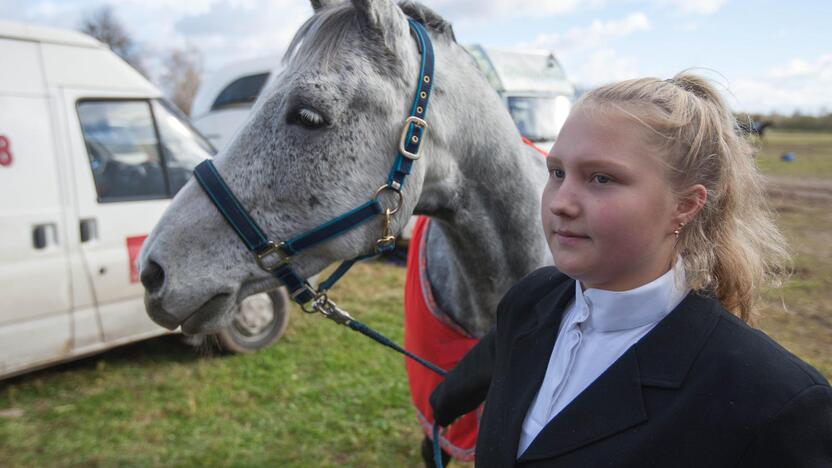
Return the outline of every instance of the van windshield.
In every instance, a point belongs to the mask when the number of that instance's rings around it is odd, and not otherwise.
[[[166,101],[154,100],[153,105],[154,116],[158,127],[165,159],[166,167],[171,189],[171,195],[175,195],[190,178],[194,167],[201,162],[215,154],[215,150],[187,121],[185,117]]]

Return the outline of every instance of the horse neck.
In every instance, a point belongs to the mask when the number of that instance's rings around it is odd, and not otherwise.
[[[443,310],[465,329],[476,336],[486,333],[494,322],[497,304],[510,285],[536,268],[551,261],[539,219],[540,196],[546,177],[544,158],[523,143],[513,122],[497,96],[490,89],[472,90],[476,99],[455,107],[474,111],[477,119],[476,125],[459,125],[453,129],[453,122],[469,122],[464,119],[447,119],[451,131],[441,133],[453,136],[453,141],[440,138],[438,151],[429,166],[416,212],[433,217],[427,245],[429,274],[435,295]]]

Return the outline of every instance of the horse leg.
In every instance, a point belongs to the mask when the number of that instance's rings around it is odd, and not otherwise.
[[[434,461],[433,445],[432,441],[429,437],[425,436],[421,445],[421,451],[423,460],[426,468],[436,468]],[[442,449],[442,455],[441,453],[443,467],[447,467],[451,459],[450,455]]]

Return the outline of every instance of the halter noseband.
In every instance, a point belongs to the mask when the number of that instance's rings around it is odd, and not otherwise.
[[[400,209],[402,202],[402,190],[406,176],[411,173],[413,162],[421,157],[419,150],[428,126],[424,119],[432,86],[434,67],[434,55],[431,41],[424,27],[413,19],[408,19],[409,25],[415,35],[421,59],[419,80],[411,111],[402,128],[396,157],[385,184],[378,189],[371,200],[306,232],[279,243],[272,242],[246,211],[219,174],[211,160],[206,160],[195,167],[194,174],[200,185],[223,216],[254,255],[259,266],[270,273],[286,286],[292,299],[309,312],[321,311],[326,316],[342,323],[352,321],[351,317],[326,298],[326,292],[355,262],[394,248],[396,238],[391,231],[391,216]],[[385,215],[384,228],[373,253],[346,261],[316,290],[291,267],[290,258],[305,250],[342,234],[372,219],[378,215]],[[383,209],[378,197],[385,191],[391,191],[397,195],[395,207]],[[307,310],[304,305],[314,300],[313,310]]]

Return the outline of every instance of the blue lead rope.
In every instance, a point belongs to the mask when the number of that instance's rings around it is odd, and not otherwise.
[[[447,371],[403,348],[388,338],[364,324],[355,320],[351,320],[346,324],[353,330],[359,332],[381,344],[390,348],[406,356],[443,377],[447,375]],[[439,430],[440,427],[434,416],[434,421],[432,431],[432,439],[434,462],[437,468],[443,467]]]

